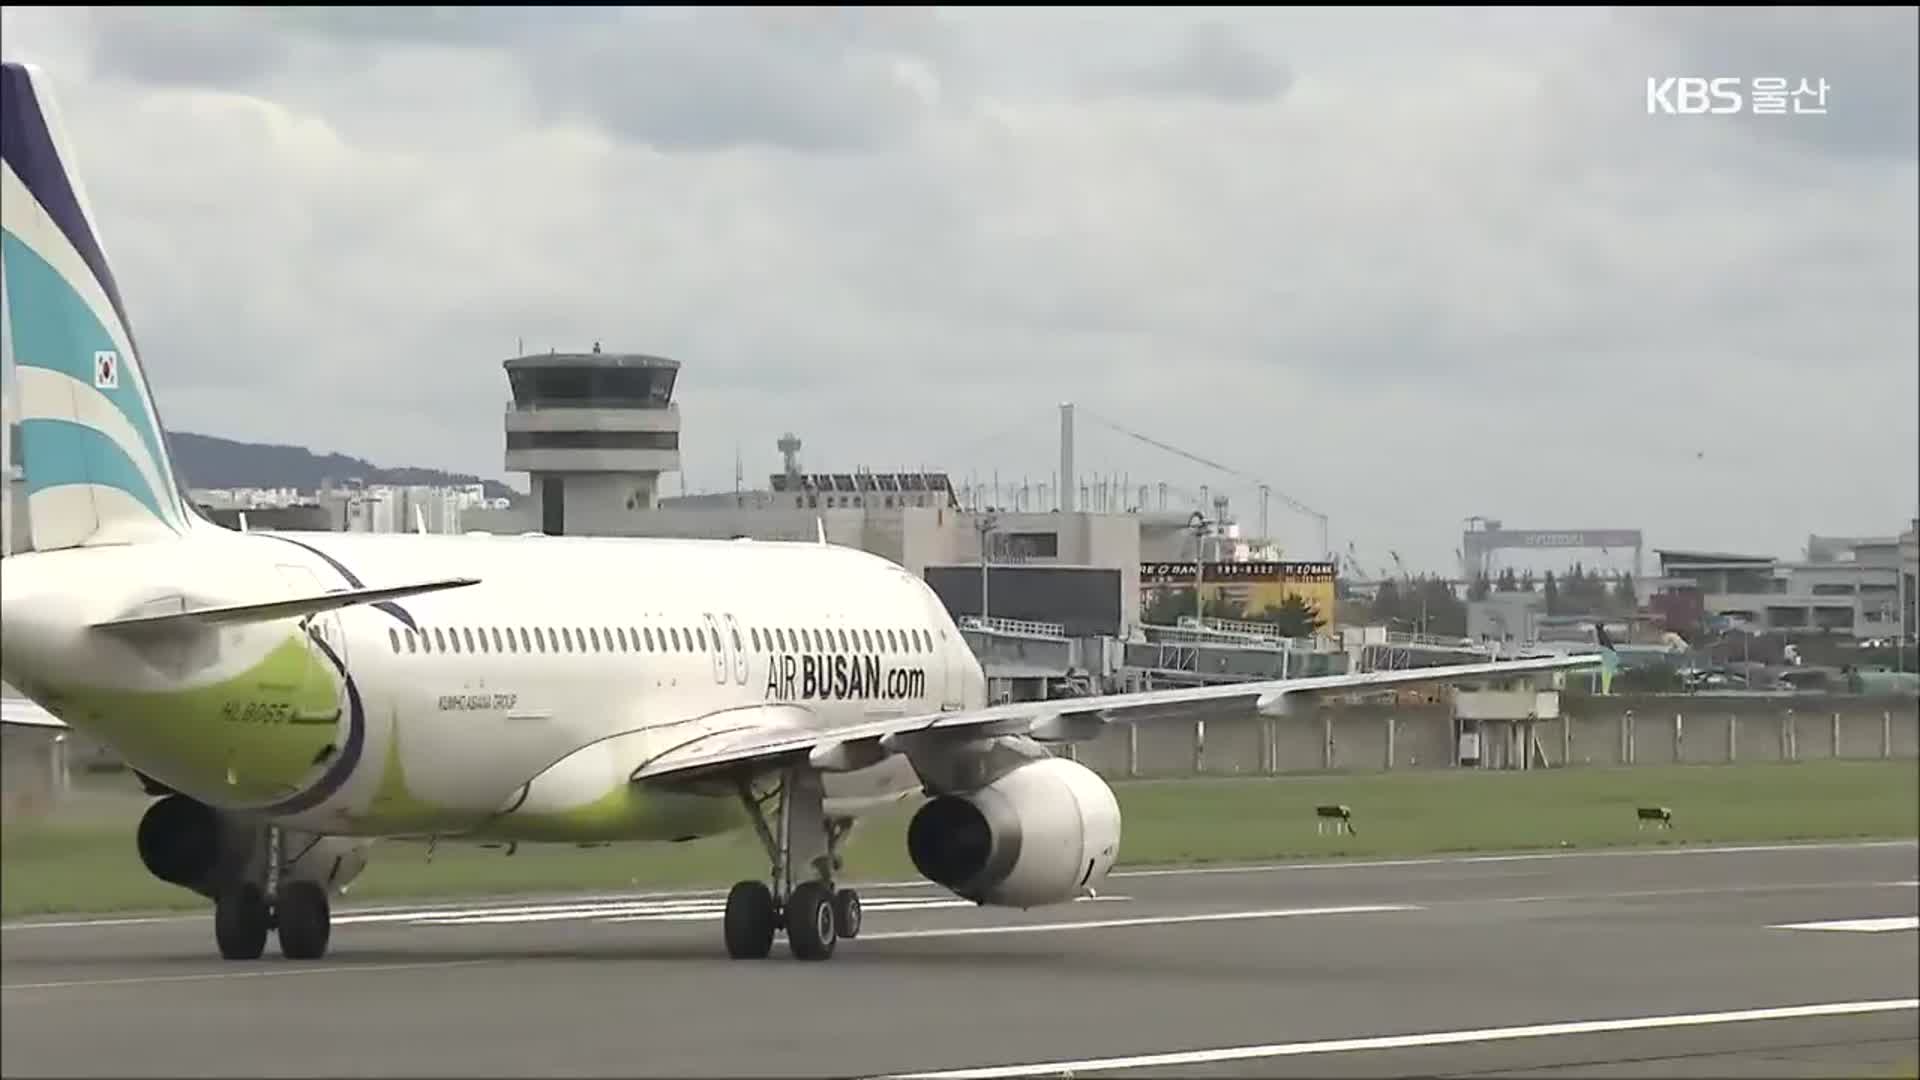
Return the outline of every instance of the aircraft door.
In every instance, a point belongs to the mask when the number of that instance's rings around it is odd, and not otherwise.
[[[713,674],[716,684],[723,684],[727,682],[729,664],[727,650],[720,627],[711,613],[703,613],[703,620],[706,632],[709,638],[713,668]]]
[[[928,609],[931,640],[937,654],[931,660],[929,678],[939,681],[938,695],[942,711],[958,710],[964,707],[965,669],[963,653],[969,647],[936,594],[922,583],[923,597]]]
[[[748,685],[749,677],[749,660],[742,635],[734,615],[728,613],[724,615],[732,661],[732,672],[735,683],[742,686]]]

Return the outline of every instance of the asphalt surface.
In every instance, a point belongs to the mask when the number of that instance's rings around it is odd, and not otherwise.
[[[207,916],[7,925],[0,935],[0,1070],[9,1075],[389,1075],[862,1076],[1072,1062],[1073,1075],[1882,1076],[1920,1059],[1916,845],[1907,843],[1462,858],[1120,875],[1099,900],[1025,912],[972,908],[923,885],[867,887],[865,931],[824,965],[793,961],[781,941],[767,962],[729,962],[720,943],[719,894],[337,909],[331,954],[320,962],[220,962]],[[1866,919],[1850,928],[1794,929],[1789,925]]]

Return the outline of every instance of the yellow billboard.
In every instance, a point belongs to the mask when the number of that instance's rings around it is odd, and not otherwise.
[[[1336,564],[1329,562],[1260,561],[1254,562],[1209,562],[1197,567],[1193,561],[1142,563],[1140,577],[1142,610],[1154,607],[1168,592],[1181,591],[1191,596],[1197,570],[1208,616],[1257,620],[1265,609],[1282,605],[1290,594],[1300,596],[1319,614],[1321,630],[1331,629],[1336,620]],[[1224,605],[1240,613],[1216,615],[1216,605]]]

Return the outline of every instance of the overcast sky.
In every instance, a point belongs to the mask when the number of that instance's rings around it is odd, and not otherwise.
[[[1641,527],[1652,544],[1798,554],[1807,534],[1897,533],[1915,512],[1920,425],[1914,10],[1165,11],[854,9],[678,11],[32,9],[8,6],[0,20],[6,57],[42,63],[55,86],[169,426],[502,477],[503,360],[517,349],[608,347],[677,357],[689,489],[732,489],[736,445],[752,485],[778,466],[777,436],[797,432],[809,470],[916,467],[1047,481],[1057,465],[1057,403],[1080,402],[1079,466],[1187,489],[1248,486],[1104,430],[1095,415],[1256,476],[1329,516],[1335,544],[1377,567],[1395,549],[1415,567],[1445,568],[1469,514],[1524,528]],[[1825,78],[1828,115],[1648,116],[1648,75]],[[1275,530],[1298,557],[1317,555],[1317,526],[1274,503]]]

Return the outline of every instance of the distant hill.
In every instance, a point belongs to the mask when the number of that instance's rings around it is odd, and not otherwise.
[[[292,488],[305,492],[317,491],[327,480],[337,485],[356,478],[368,484],[448,486],[481,483],[489,497],[519,500],[522,496],[502,483],[470,475],[416,467],[381,468],[363,460],[338,453],[316,454],[303,447],[250,443],[184,432],[170,432],[168,438],[179,470],[187,484],[194,488]]]

